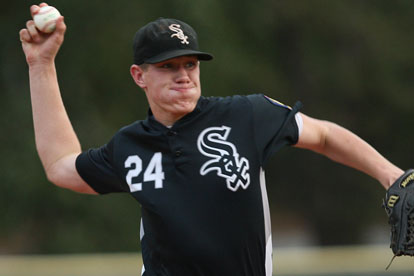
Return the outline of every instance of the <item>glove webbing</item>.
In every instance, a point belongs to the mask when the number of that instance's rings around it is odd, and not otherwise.
[[[409,215],[408,224],[407,242],[407,248],[411,250],[414,249],[414,212],[413,212]]]
[[[414,249],[414,212],[409,215],[408,223],[407,238],[407,248],[411,250],[412,249]],[[386,268],[387,271],[390,266],[397,255],[394,255]],[[393,228],[392,230],[394,230]]]

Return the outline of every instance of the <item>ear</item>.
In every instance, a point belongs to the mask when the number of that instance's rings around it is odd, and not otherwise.
[[[137,85],[143,89],[144,89],[147,87],[145,83],[143,75],[144,75],[144,73],[143,69],[139,66],[135,64],[133,64],[130,68],[130,73],[134,81]]]

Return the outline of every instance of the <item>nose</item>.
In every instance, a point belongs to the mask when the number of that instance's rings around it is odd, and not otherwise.
[[[178,83],[186,83],[190,82],[189,74],[184,66],[180,66],[177,71],[177,75],[176,80]]]

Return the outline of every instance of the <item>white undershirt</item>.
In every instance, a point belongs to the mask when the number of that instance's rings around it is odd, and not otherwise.
[[[298,128],[298,136],[299,138],[303,129],[303,120],[301,115],[299,114],[301,113],[297,113],[295,114],[295,118]]]

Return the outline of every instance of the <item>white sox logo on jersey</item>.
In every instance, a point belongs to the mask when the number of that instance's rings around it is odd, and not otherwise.
[[[241,187],[246,190],[250,183],[249,162],[245,157],[240,157],[234,144],[227,141],[228,136],[232,128],[225,126],[220,127],[210,127],[201,132],[198,138],[197,145],[200,152],[204,155],[212,159],[203,164],[200,170],[200,175],[205,175],[210,172],[216,171],[217,175],[226,179],[227,188],[233,191],[237,191]]]

